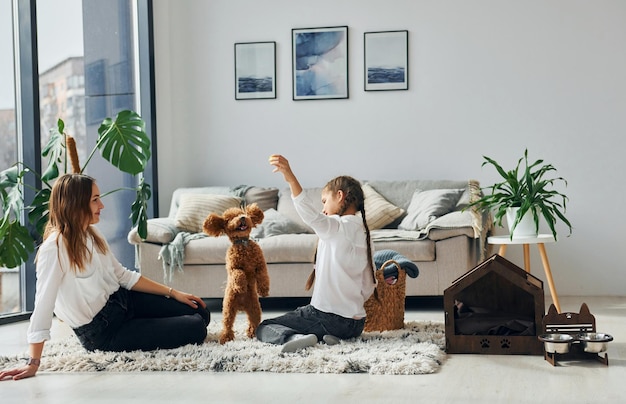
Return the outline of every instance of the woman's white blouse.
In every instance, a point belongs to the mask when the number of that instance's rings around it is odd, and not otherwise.
[[[50,339],[50,330],[54,313],[60,319],[73,328],[90,323],[95,316],[105,305],[110,295],[118,290],[120,286],[130,290],[142,276],[137,272],[131,271],[122,266],[111,252],[104,254],[99,253],[93,243],[93,238],[89,238],[87,244],[89,250],[93,252],[90,261],[86,263],[84,271],[75,273],[70,268],[70,262],[62,237],[59,233],[52,233],[43,243],[38,250],[36,269],[37,280],[36,285],[35,306],[31,317],[27,335],[28,343],[37,343]],[[97,228],[92,228],[102,237]]]

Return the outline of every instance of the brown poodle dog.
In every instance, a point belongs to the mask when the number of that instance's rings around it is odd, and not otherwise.
[[[247,312],[248,322],[247,336],[252,339],[261,320],[261,308],[258,296],[268,296],[270,282],[265,259],[262,250],[258,244],[249,238],[252,228],[261,223],[264,218],[264,212],[254,203],[244,208],[231,208],[226,210],[222,216],[212,213],[205,220],[203,224],[203,231],[210,236],[218,237],[222,234],[227,234],[232,244],[226,253],[226,268],[228,276],[223,303],[223,328],[219,341],[223,344],[234,339],[233,325],[238,311]]]

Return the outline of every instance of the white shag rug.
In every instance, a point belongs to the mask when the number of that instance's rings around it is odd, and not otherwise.
[[[292,373],[359,373],[401,375],[429,374],[437,371],[445,360],[445,329],[443,323],[414,321],[405,323],[404,329],[380,332],[367,332],[354,339],[341,341],[338,345],[331,346],[321,343],[294,353],[281,353],[281,346],[263,343],[255,339],[248,339],[244,333],[246,323],[240,320],[235,323],[236,339],[221,346],[217,341],[222,323],[210,322],[207,339],[203,345],[189,345],[174,349],[146,352],[138,351],[117,353],[96,351],[88,353],[73,335],[61,341],[47,343],[44,349],[40,372],[91,372],[104,371],[117,372],[150,371],[263,372]],[[12,356],[0,356],[0,370],[23,365],[28,353]]]

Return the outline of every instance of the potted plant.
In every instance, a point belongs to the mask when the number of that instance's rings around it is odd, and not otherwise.
[[[0,267],[14,268],[25,262],[34,250],[48,220],[48,205],[53,181],[64,173],[68,173],[68,162],[72,163],[72,172],[83,173],[97,149],[104,159],[123,172],[135,175],[143,172],[151,155],[150,148],[150,139],[145,132],[145,123],[136,112],[127,110],[119,112],[114,120],[106,117],[98,129],[99,136],[95,145],[84,164],[80,167],[74,139],[64,132],[64,123],[60,118],[56,128],[51,129],[51,136],[41,154],[47,164],[41,175],[22,162],[18,162],[0,173]],[[121,190],[132,190],[136,192],[136,198],[131,207],[131,224],[138,227],[138,233],[144,240],[147,236],[147,203],[151,196],[150,185],[144,182],[143,176],[136,188],[119,188],[106,193],[102,196]],[[32,201],[24,201],[24,178],[28,175],[35,175],[41,182],[41,189],[35,189],[35,195]],[[19,220],[25,208],[28,212],[28,220],[34,227],[33,233]]]
[[[502,226],[502,219],[509,213],[508,221],[511,238],[513,237],[515,229],[528,214],[532,219],[532,225],[534,225],[534,236],[539,232],[539,217],[544,218],[555,240],[557,236],[555,225],[558,219],[566,224],[571,235],[572,229],[571,224],[565,216],[567,196],[552,188],[556,182],[562,182],[567,186],[567,181],[561,177],[549,177],[549,173],[556,172],[556,168],[551,164],[546,164],[540,159],[531,164],[528,163],[528,150],[526,149],[523,157],[519,159],[515,168],[509,171],[504,170],[498,162],[488,156],[482,156],[485,160],[481,167],[492,165],[502,177],[502,181],[496,183],[489,187],[483,188],[492,192],[487,192],[480,198],[467,206],[495,212],[494,219],[496,225]],[[524,168],[520,167],[524,161]]]

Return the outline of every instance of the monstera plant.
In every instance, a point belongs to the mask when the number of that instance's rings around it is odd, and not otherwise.
[[[50,138],[42,152],[42,161],[47,161],[41,175],[22,162],[18,162],[0,173],[0,267],[14,268],[25,262],[34,250],[48,220],[48,208],[52,185],[59,176],[69,172],[83,173],[97,150],[104,159],[121,171],[133,175],[137,175],[143,172],[151,156],[150,139],[145,131],[145,122],[135,111],[124,110],[118,113],[115,119],[106,118],[98,129],[98,138],[96,144],[84,164],[80,165],[77,153],[75,140],[64,132],[64,122],[59,119],[56,127],[50,130]],[[119,188],[108,192],[102,196],[121,190],[130,190],[136,192],[136,198],[132,205],[130,218],[133,226],[137,226],[140,237],[147,238],[147,204],[151,196],[150,186],[141,178],[136,188]],[[29,185],[24,181],[30,174],[35,176],[41,181],[41,188],[35,190],[33,200],[25,201],[24,187]],[[28,212],[28,221],[33,227],[33,231],[20,221],[24,209]],[[72,170],[68,171],[68,162]]]

